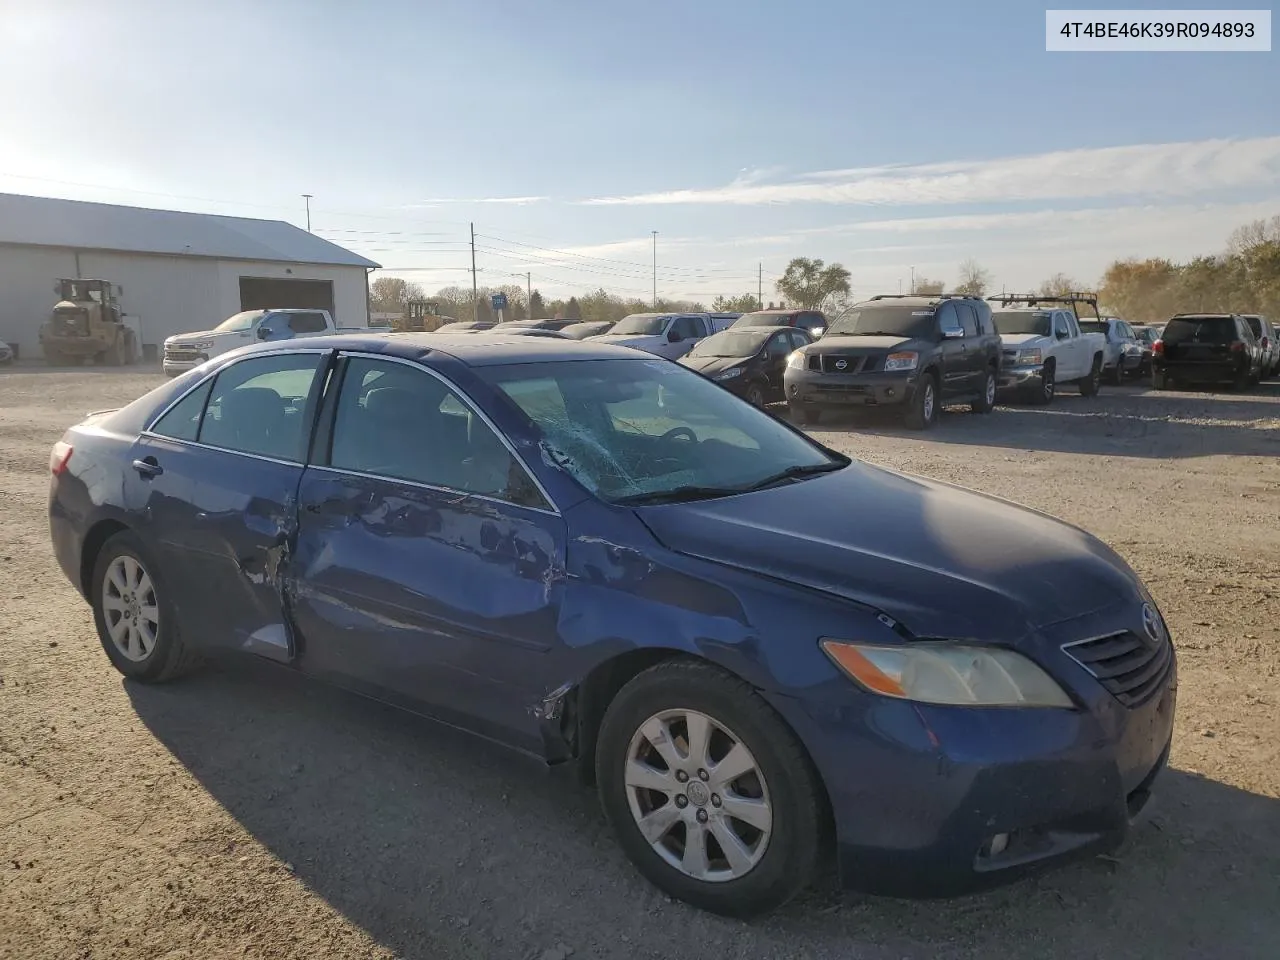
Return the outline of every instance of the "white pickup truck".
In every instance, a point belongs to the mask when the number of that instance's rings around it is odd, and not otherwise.
[[[203,363],[207,360],[242,346],[261,341],[273,341],[297,337],[331,335],[349,329],[366,329],[337,327],[328,310],[289,308],[250,310],[235,314],[211,330],[172,336],[165,340],[163,346],[163,370],[167,376],[174,377]]]
[[[634,348],[673,360],[683,357],[700,340],[727,327],[734,320],[726,318],[714,318],[708,314],[647,313],[629,315],[620,321],[607,333],[587,338],[588,341],[596,341]]]
[[[1006,304],[1004,308],[992,313],[1002,344],[1002,360],[999,384],[1001,392],[1020,394],[1034,403],[1045,404],[1052,402],[1058,383],[1074,383],[1084,396],[1094,396],[1099,390],[1106,349],[1105,334],[1082,331],[1079,320],[1072,306],[1060,306],[1067,298],[1046,298],[1020,304],[1011,298],[989,298]]]

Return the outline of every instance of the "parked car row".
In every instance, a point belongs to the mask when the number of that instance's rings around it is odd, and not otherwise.
[[[1265,317],[1230,314],[1179,314],[1169,320],[1152,346],[1152,381],[1155,389],[1170,389],[1177,383],[1197,384],[1226,383],[1238,390],[1246,389],[1276,374],[1280,363],[1280,351],[1274,326]]]

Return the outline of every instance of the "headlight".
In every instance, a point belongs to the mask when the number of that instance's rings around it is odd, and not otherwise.
[[[215,341],[211,340],[207,340],[188,345],[197,350],[206,350],[211,348],[215,345]]]
[[[1016,361],[1018,364],[1037,365],[1042,364],[1042,354],[1040,349],[1029,349],[1027,350],[1022,350],[1018,352]]]
[[[918,353],[908,351],[889,354],[885,361],[884,372],[912,370],[916,368],[918,361]]]
[[[1069,708],[1073,703],[1058,683],[1030,660],[1020,654],[1004,649],[968,646],[934,641],[891,646],[822,640],[823,649],[842,671],[869,691],[894,698],[944,705],[1044,707]]]
[[[742,368],[734,368],[722,372],[714,376],[713,379],[717,381],[725,381],[740,376],[742,372]]]
[[[785,365],[789,368],[803,368],[805,361],[805,353],[801,348],[789,354]]]

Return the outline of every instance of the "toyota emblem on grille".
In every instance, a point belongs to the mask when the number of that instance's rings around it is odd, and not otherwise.
[[[1159,616],[1150,603],[1144,603],[1142,611],[1143,626],[1148,638],[1155,644],[1159,644],[1164,639],[1164,629]]]
[[[846,360],[840,359],[835,362],[835,368],[839,370],[844,370],[848,365]]]

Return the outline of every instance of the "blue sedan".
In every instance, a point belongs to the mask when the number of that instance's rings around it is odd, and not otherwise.
[[[246,652],[483,735],[553,764],[574,763],[595,786],[620,844],[642,873],[666,893],[710,910],[743,917],[779,906],[834,860],[847,887],[909,897],[963,893],[1120,842],[1168,757],[1176,683],[1174,650],[1154,602],[1134,572],[1101,541],[1042,514],[973,492],[849,460],[679,365],[624,348],[551,339],[437,334],[332,336],[252,346],[209,361],[115,412],[95,414],[67,431],[51,452],[50,536],[61,569],[91,605],[103,649],[118,672],[140,683],[172,680],[219,653]]]

